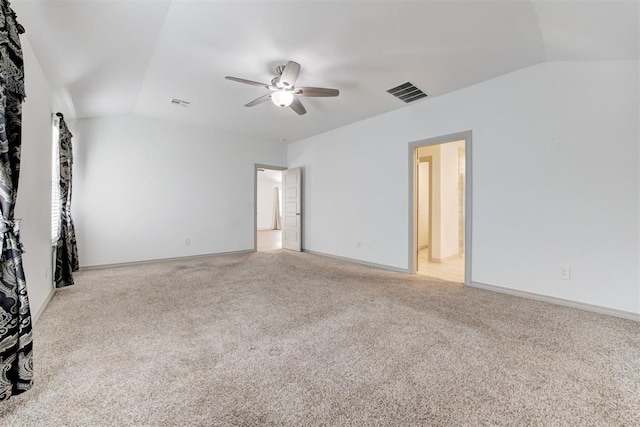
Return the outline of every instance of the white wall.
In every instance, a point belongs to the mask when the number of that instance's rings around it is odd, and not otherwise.
[[[21,36],[25,65],[25,81],[27,97],[23,105],[22,148],[21,168],[15,217],[22,218],[21,231],[21,238],[27,252],[23,256],[23,260],[31,311],[33,318],[39,317],[47,300],[53,291],[52,279],[51,244],[51,179],[52,147],[52,95],[49,85],[26,37]]]
[[[430,258],[437,262],[458,254],[459,236],[459,214],[458,181],[459,170],[458,149],[459,145],[464,142],[457,141],[447,143],[420,147],[417,154],[421,157],[430,156],[432,160],[432,192],[433,190],[431,212],[433,216],[432,221],[432,233]]]
[[[282,172],[280,171],[266,169],[258,172],[257,179],[257,230],[272,230],[274,221],[275,193],[275,189],[278,188],[281,202],[282,180]],[[282,206],[280,202],[280,212],[282,212]]]
[[[418,214],[417,222],[418,242],[418,248],[422,248],[429,245],[429,231],[430,187],[429,176],[430,178],[430,162],[425,161],[418,164],[418,179],[417,192]],[[433,250],[432,246],[429,250]]]
[[[448,143],[440,145],[440,154],[439,158],[440,164],[440,184],[439,193],[440,223],[437,229],[440,235],[440,249],[438,255],[434,254],[434,258],[441,260],[454,256],[458,254],[459,238],[459,208],[458,185],[459,170],[458,169],[458,143]]]
[[[463,254],[465,253],[465,227],[466,193],[465,195],[466,187],[466,153],[464,140],[459,143],[458,157],[459,179],[461,183],[458,188],[460,200],[459,201],[459,210],[461,211],[458,216],[459,224],[458,228],[459,232],[458,253]]]
[[[431,165],[432,169],[431,174],[432,178],[431,189],[433,193],[431,196],[431,216],[431,234],[430,244],[431,246],[429,254],[431,260],[438,260],[442,258],[442,243],[443,234],[441,230],[443,220],[442,215],[443,211],[441,205],[441,199],[443,198],[442,181],[442,172],[441,157],[442,145],[437,145],[423,146],[418,149],[418,155],[422,157],[426,156],[431,158]]]
[[[639,263],[639,157],[638,62],[583,62],[545,62],[471,87],[294,143],[288,146],[288,167],[304,166],[305,172],[304,224],[314,224],[304,230],[305,249],[401,268],[408,268],[408,142],[469,130],[473,131],[473,220],[472,241],[473,259],[471,281],[632,312],[640,314]],[[560,280],[559,265],[571,265],[572,280]]]
[[[145,117],[128,115],[112,117],[80,120],[75,123],[75,150],[73,212],[76,227],[81,267],[254,249],[254,163],[281,165],[286,163],[286,147],[281,144],[269,143]]]

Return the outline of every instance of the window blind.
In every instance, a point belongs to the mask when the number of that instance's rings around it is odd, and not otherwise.
[[[51,215],[52,245],[55,246],[59,237],[60,229],[61,212],[60,195],[60,169],[59,146],[59,118],[53,114],[52,127],[52,157],[51,194]]]

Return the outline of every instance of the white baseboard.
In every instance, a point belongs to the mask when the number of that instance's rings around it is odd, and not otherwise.
[[[147,260],[128,262],[123,263],[105,264],[89,266],[82,266],[79,271],[83,271],[99,269],[116,267],[141,265],[151,263],[168,261],[196,259],[209,257],[216,256],[222,256],[227,255],[251,253],[256,252],[255,249],[250,249],[246,250],[234,251],[215,253],[195,255],[180,257],[166,258]]]
[[[434,258],[430,257],[429,260],[429,262],[440,263],[448,262],[449,261],[454,260],[461,257],[459,254],[455,254],[444,258]]]
[[[37,313],[32,313],[32,325],[34,325],[38,322],[41,317],[43,313],[47,308],[54,295],[57,289],[53,288],[52,288],[50,292],[45,301],[40,309]]]
[[[321,256],[350,262],[374,268],[402,273],[409,274],[409,270],[382,264],[373,263],[352,258],[339,256],[316,251],[310,250],[303,248],[302,251],[308,253]]]
[[[466,286],[515,296],[588,311],[600,314],[612,316],[634,321],[640,322],[640,313],[631,312],[584,303],[523,291],[492,285],[475,282],[470,282]],[[245,250],[169,258],[110,264],[81,267],[81,271],[115,267],[138,265],[164,261],[183,260],[238,254],[255,253],[254,249]],[[382,264],[374,263],[347,257],[339,256],[303,248],[302,251],[311,254],[340,260],[388,271],[411,274],[410,270]],[[49,295],[41,310],[33,316],[33,323],[35,324],[45,310],[55,293],[55,288]]]
[[[583,310],[640,322],[640,314],[636,313],[583,303],[529,292],[511,289],[498,286],[484,284],[476,282],[471,282],[468,286],[480,289],[507,294],[519,297],[536,300],[549,303]]]

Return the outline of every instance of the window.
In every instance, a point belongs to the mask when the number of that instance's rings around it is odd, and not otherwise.
[[[51,205],[52,245],[55,246],[59,237],[60,231],[61,210],[60,197],[60,170],[59,147],[59,118],[55,115],[53,115],[52,126],[52,164],[51,187],[52,191],[51,196]]]

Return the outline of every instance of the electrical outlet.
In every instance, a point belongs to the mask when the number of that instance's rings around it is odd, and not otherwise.
[[[571,267],[566,265],[561,265],[560,268],[560,278],[564,280],[570,280],[571,278]]]
[[[187,238],[185,241],[185,246],[188,247],[190,246],[191,242],[190,238]]]

